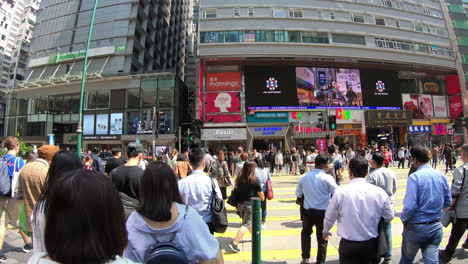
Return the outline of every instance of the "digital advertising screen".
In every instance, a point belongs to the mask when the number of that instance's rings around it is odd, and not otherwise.
[[[347,69],[298,67],[296,70],[296,83],[299,106],[362,106],[363,104],[361,87],[360,72],[358,69]]]
[[[111,113],[110,124],[110,134],[113,135],[120,135],[122,134],[123,122],[123,113]]]
[[[91,115],[84,115],[83,118],[83,135],[94,135],[94,128],[95,126],[94,121],[95,115],[93,114]]]
[[[397,72],[381,70],[361,69],[360,73],[361,73],[362,90],[363,98],[363,105],[366,106],[389,107],[399,107],[402,105],[401,98],[401,94],[399,88],[399,81],[398,77]]]
[[[297,92],[295,86],[296,73],[295,72],[295,67],[291,66],[271,67],[252,66],[250,67],[246,67],[245,77],[246,93],[246,106],[297,106],[298,104]]]
[[[106,135],[108,132],[108,121],[109,115],[107,114],[100,114],[96,115],[96,135]]]
[[[218,93],[206,93],[205,98],[205,113],[230,113],[241,112],[241,105],[240,92],[220,92]]]

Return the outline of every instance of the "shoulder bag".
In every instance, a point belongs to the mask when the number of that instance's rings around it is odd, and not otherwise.
[[[267,196],[268,200],[272,200],[274,196],[273,195],[273,190],[272,185],[270,180],[267,180],[266,184],[267,188]]]
[[[442,211],[441,223],[444,227],[446,227],[451,223],[455,223],[456,221],[456,213],[455,208],[458,201],[458,198],[453,205],[451,210],[445,211],[447,210],[445,210]],[[463,166],[463,177],[461,186],[461,190],[463,191],[466,175],[466,170]]]
[[[211,202],[212,222],[214,227],[214,231],[217,233],[224,233],[226,230],[228,226],[228,220],[225,206],[224,201],[217,196],[214,180],[212,178],[211,180],[212,187],[213,193],[213,197]]]
[[[227,201],[228,204],[234,207],[237,207],[238,203],[237,201],[238,199],[238,191],[235,185],[233,189],[231,192],[231,194]]]

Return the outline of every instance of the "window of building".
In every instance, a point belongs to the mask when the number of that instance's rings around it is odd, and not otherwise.
[[[120,109],[124,108],[125,102],[125,89],[114,89],[116,90],[111,90],[111,95],[110,108],[113,109]]]
[[[429,15],[433,14],[432,13],[430,9],[425,7],[423,7],[422,10],[423,13]]]
[[[6,35],[2,35],[1,37],[2,38],[0,39],[5,41],[6,39]]]
[[[386,26],[385,25],[385,19],[381,17],[376,17],[375,19],[376,25]]]
[[[353,22],[360,23],[365,23],[364,16],[362,15],[353,15]]]
[[[275,42],[287,42],[288,40],[288,32],[286,31],[274,31],[275,38]]]
[[[302,18],[303,16],[302,9],[289,9],[289,17],[294,18]]]
[[[424,32],[423,27],[423,25],[421,24],[415,24],[415,30],[418,32]]]
[[[301,32],[295,31],[289,31],[288,34],[288,42],[302,43],[301,42],[302,40],[301,36]]]
[[[274,31],[256,31],[256,42],[275,42],[275,35]]]
[[[396,20],[395,23],[396,23],[396,27],[399,28],[400,28],[400,24],[399,20]]]
[[[253,7],[249,7],[248,10],[248,15],[249,17],[253,17],[255,14],[255,9]]]
[[[241,31],[226,31],[225,34],[225,42],[243,42],[243,32]]]
[[[303,32],[302,35],[302,42],[305,43],[324,43],[329,44],[328,33],[307,32]]]
[[[345,34],[332,34],[332,38],[334,43],[341,43],[352,44],[365,45],[365,40],[364,36],[351,35]]]
[[[383,6],[390,7],[392,7],[392,1],[388,0],[382,0],[382,2]]]
[[[247,42],[255,42],[255,31],[244,31],[244,41]]]
[[[220,31],[222,32],[201,32],[200,35],[200,42],[203,43],[222,43],[224,40],[224,32]]]
[[[323,19],[323,11],[321,10],[317,10],[317,16],[319,19]]]
[[[279,18],[284,18],[288,15],[287,14],[285,9],[273,9],[273,16]]]
[[[153,79],[146,79],[141,81],[141,88],[142,107],[151,107],[156,106],[157,90],[157,79],[155,78]]]
[[[240,8],[234,8],[233,11],[233,16],[236,17],[240,17]]]
[[[330,18],[331,20],[335,20],[335,13],[333,12],[328,13],[330,14]]]
[[[205,9],[202,14],[203,16],[203,18],[216,18],[217,14],[217,9]]]
[[[173,101],[174,99],[174,95],[173,95],[175,88],[174,90],[175,85],[174,78],[160,78],[158,81],[158,86],[159,92],[158,90],[159,106],[160,108],[169,107],[173,107],[174,105]]]

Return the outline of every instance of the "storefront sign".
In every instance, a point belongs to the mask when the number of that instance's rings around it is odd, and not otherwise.
[[[424,81],[423,84],[423,88],[426,93],[439,93],[439,85],[438,81]]]
[[[448,116],[447,111],[446,99],[445,96],[433,96],[433,100],[434,114],[435,117],[445,118]]]
[[[455,119],[458,118],[462,113],[463,111],[462,98],[460,94],[459,96],[457,96],[449,98],[450,113],[450,117],[451,119]]]
[[[356,110],[348,110],[340,109],[342,110],[338,109],[336,111],[337,116],[337,120],[336,123],[339,124],[362,124],[365,118],[364,117],[364,111]]]
[[[431,126],[409,126],[408,131],[408,132],[412,134],[425,133],[432,133]]]
[[[241,112],[241,101],[239,92],[222,92],[220,93],[206,93],[205,98],[205,113],[234,113]]]
[[[98,141],[103,140],[119,140],[121,139],[120,135],[107,135],[105,136],[83,136],[83,140],[94,140]]]
[[[289,113],[289,122],[296,123],[300,122],[307,123],[315,123],[319,122],[320,114],[322,114],[322,119],[323,117],[323,113],[322,111],[318,112],[295,112],[295,111]]]
[[[325,139],[317,139],[317,146],[319,153],[321,153],[325,151],[326,151],[327,145],[327,140]]]
[[[432,134],[435,135],[447,135],[447,125],[445,124],[434,124],[432,127]]]
[[[240,91],[242,87],[242,81],[241,72],[225,72],[221,73],[208,73],[207,76],[206,91]]]
[[[411,125],[412,121],[411,115],[409,111],[368,111],[366,114],[366,124],[371,127],[386,126],[392,126],[396,127],[407,126]]]
[[[247,140],[247,132],[245,128],[222,128],[218,129],[203,129],[202,132],[201,140],[206,141],[215,141],[224,140],[228,141],[235,140]]]
[[[357,129],[352,129],[348,130],[336,130],[336,136],[346,136],[357,135],[361,135],[361,130]]]
[[[263,123],[282,122],[289,122],[289,116],[288,112],[257,112],[252,115],[248,115],[247,119],[249,123]]]
[[[281,126],[279,127],[249,127],[249,130],[251,134],[254,138],[263,137],[282,137],[286,136],[287,132],[288,132],[289,126]]]
[[[345,110],[341,108],[337,109],[336,110],[336,114],[337,120],[345,119],[347,120],[351,119],[351,111],[349,110]]]

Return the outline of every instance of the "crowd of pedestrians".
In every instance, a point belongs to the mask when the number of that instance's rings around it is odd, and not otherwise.
[[[341,239],[339,249],[340,263],[392,263],[392,220],[394,216],[394,195],[397,190],[396,174],[389,167],[395,156],[398,161],[398,168],[404,168],[407,159],[412,170],[408,178],[403,210],[400,216],[404,226],[400,263],[412,263],[419,250],[425,263],[449,262],[468,225],[468,188],[465,183],[468,160],[468,144],[460,148],[460,158],[464,164],[458,168],[453,168],[458,156],[450,145],[429,149],[425,146],[417,145],[407,149],[402,147],[394,154],[389,146],[365,148],[361,153],[350,148],[341,153],[335,145],[330,145],[321,153],[316,149],[282,151],[273,149],[269,151],[245,151],[241,147],[231,153],[224,149],[214,155],[201,148],[194,148],[184,154],[174,150],[157,161],[145,162],[143,145],[129,142],[123,155],[121,149],[113,149],[111,159],[104,165],[100,157],[100,149],[94,148],[88,156],[60,149],[56,146],[45,145],[30,154],[26,164],[18,155],[20,142],[15,137],[8,137],[4,143],[8,151],[1,161],[5,169],[4,174],[10,181],[11,191],[0,195],[0,262],[6,262],[7,258],[1,250],[8,224],[17,222],[23,210],[25,228],[19,228],[25,244],[23,251],[34,252],[28,263],[147,263],[165,258],[182,260],[186,263],[224,263],[223,257],[218,240],[214,237],[217,221],[213,211],[213,199],[228,200],[242,220],[240,227],[228,246],[233,253],[240,252],[239,243],[247,232],[252,232],[252,217],[251,198],[261,199],[262,217],[262,229],[266,228],[268,197],[273,175],[291,174],[300,176],[296,190],[297,202],[301,207],[302,230],[301,235],[302,263],[309,263],[311,256],[311,234],[315,226],[317,243],[317,263],[325,263],[330,232],[336,221]],[[441,218],[450,211],[456,212],[448,245],[439,252],[443,234]],[[452,169],[454,177],[451,189],[445,175],[434,169],[442,159],[446,161],[446,171]],[[349,171],[350,184],[340,187],[345,170]],[[229,197],[226,188],[233,188]],[[468,249],[468,240],[461,246]]]

